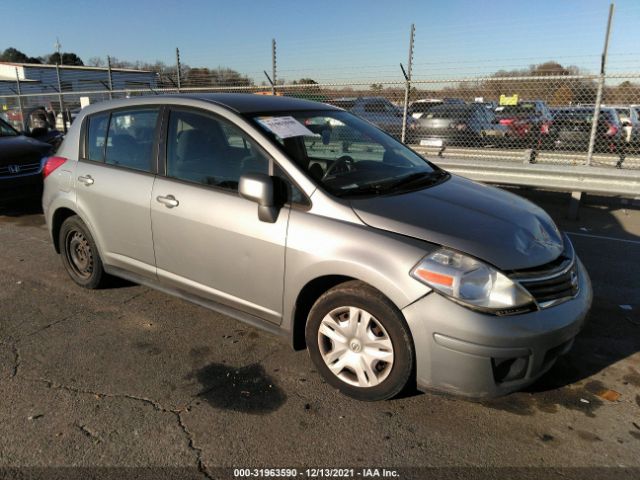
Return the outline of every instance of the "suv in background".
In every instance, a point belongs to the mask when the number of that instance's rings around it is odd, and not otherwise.
[[[549,148],[553,146],[556,136],[556,132],[553,126],[553,117],[549,108],[545,102],[540,100],[524,100],[515,105],[497,106],[495,112],[500,124],[509,127],[510,145],[519,148]]]
[[[554,116],[554,123],[557,133],[555,144],[557,149],[573,151],[587,151],[589,143],[595,109],[594,107],[571,107],[557,110]],[[594,147],[595,151],[607,153],[615,153],[625,144],[624,133],[622,129],[622,123],[615,108],[609,107],[601,107],[596,132]]]
[[[403,110],[384,97],[359,97],[355,98],[339,98],[328,102],[333,105],[348,111],[375,125],[398,139],[401,137],[403,117]],[[409,131],[417,127],[417,125],[413,118],[408,114],[407,119],[407,138],[410,138]]]
[[[504,125],[499,124],[493,112],[480,103],[460,104],[442,104],[432,106],[426,112],[414,117],[418,123],[418,127],[412,131],[412,135],[422,146],[435,147],[460,146],[477,147],[502,144],[509,129]],[[418,104],[419,108],[430,104]]]

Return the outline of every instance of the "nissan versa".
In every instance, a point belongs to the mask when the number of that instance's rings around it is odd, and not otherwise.
[[[549,369],[558,357],[569,350],[592,302],[590,279],[569,241],[543,210],[510,193],[447,173],[372,125],[339,108],[300,99],[237,94],[204,94],[148,97],[105,102],[82,109],[55,157],[50,157],[45,165],[44,211],[53,242],[70,277],[83,288],[99,288],[110,274],[156,288],[289,338],[295,348],[306,348],[324,379],[347,395],[366,401],[394,397],[411,381],[419,387],[475,397],[500,395],[527,386]]]

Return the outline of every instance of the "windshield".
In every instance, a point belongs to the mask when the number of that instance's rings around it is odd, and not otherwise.
[[[433,108],[425,115],[426,118],[455,119],[468,118],[473,112],[476,107],[471,105],[462,105],[450,104],[448,105],[444,104]]]
[[[263,113],[252,118],[285,153],[316,182],[326,190],[337,196],[368,195],[382,195],[425,186],[446,177],[446,173],[428,162],[382,131],[353,115],[342,111],[321,110],[313,111]]]
[[[0,119],[0,135],[1,137],[14,136],[18,136],[19,134],[15,129],[6,122],[4,120]]]
[[[442,102],[437,102],[417,102],[413,103],[410,107],[410,111],[413,115],[413,113],[423,113],[427,112],[437,106],[442,105]]]
[[[555,114],[554,119],[559,122],[583,123],[588,124],[592,123],[594,114],[594,109],[590,109],[580,109],[562,110]],[[599,121],[615,121],[615,119],[612,120],[612,111],[608,110],[600,110]]]
[[[536,105],[533,103],[521,103],[517,105],[498,106],[495,110],[495,114],[500,118],[517,117],[521,116],[536,115]]]

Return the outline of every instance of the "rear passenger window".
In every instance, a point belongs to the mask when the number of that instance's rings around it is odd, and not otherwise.
[[[153,146],[158,115],[158,108],[151,109],[120,110],[112,113],[108,131],[105,161],[108,164],[116,165],[143,171],[151,172]]]
[[[109,119],[109,113],[101,113],[88,117],[87,150],[85,154],[86,158],[93,161],[104,162],[105,144]]]
[[[241,130],[229,122],[206,115],[190,111],[175,110],[170,113],[167,144],[167,176],[196,183],[237,190],[240,176],[245,173],[253,172],[268,174],[269,162],[250,138]]]

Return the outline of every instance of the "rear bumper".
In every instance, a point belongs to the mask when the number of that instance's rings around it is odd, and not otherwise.
[[[424,146],[444,147],[451,146],[469,146],[483,143],[483,138],[478,135],[473,134],[454,134],[440,135],[432,133],[421,132],[419,128],[407,134],[410,142]]]
[[[554,364],[557,357],[565,353],[571,348],[574,339],[582,327],[592,301],[591,283],[583,265],[579,262],[579,294],[572,299],[556,306],[526,314],[500,317],[479,313],[461,306],[435,293],[431,293],[402,310],[412,331],[416,353],[417,385],[422,390],[438,390],[474,398],[493,397],[521,389],[534,382]]]

